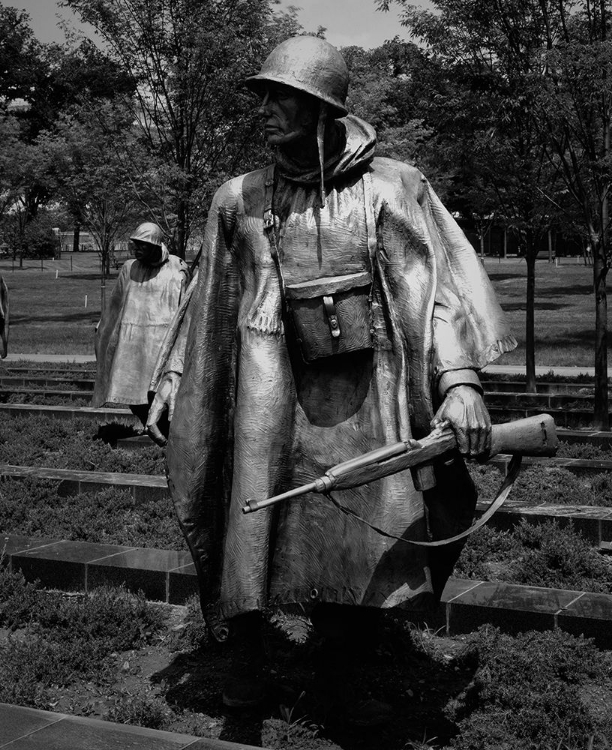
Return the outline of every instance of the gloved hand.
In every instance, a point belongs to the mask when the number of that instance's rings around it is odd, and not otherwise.
[[[432,428],[439,427],[442,422],[447,422],[456,435],[458,449],[462,454],[472,457],[484,456],[490,450],[491,440],[491,422],[489,414],[481,395],[476,389],[468,385],[461,384],[450,388],[447,392],[443,402],[431,423]]]
[[[178,388],[180,384],[181,374],[174,372],[168,372],[163,377],[150,407],[147,419],[146,430],[155,443],[163,447],[167,444],[167,439],[160,430],[158,424],[164,412],[168,410],[168,421],[172,420]]]

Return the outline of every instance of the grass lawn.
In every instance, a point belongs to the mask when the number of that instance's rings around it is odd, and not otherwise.
[[[543,260],[537,261],[535,318],[536,338],[536,366],[594,366],[595,318],[595,302],[592,290],[592,268],[583,266],[581,259],[566,258],[558,267]],[[512,331],[519,343],[517,349],[502,356],[496,363],[509,365],[525,363],[525,333],[526,265],[523,259],[512,258],[505,260],[485,260],[485,267],[497,293],[498,300],[508,316]]]
[[[65,254],[61,260],[36,261],[25,261],[22,269],[7,259],[0,261],[0,272],[9,287],[11,316],[9,353],[93,354],[94,327],[100,316],[100,280],[98,255],[93,254]],[[562,265],[555,266],[544,260],[538,261],[536,281],[536,364],[544,366],[582,365],[592,367],[594,356],[594,300],[592,292],[592,270],[573,259],[563,259]],[[526,269],[524,260],[513,258],[507,260],[485,259],[485,267],[497,292],[500,303],[509,316],[512,330],[519,342],[518,349],[501,357],[498,364],[524,364]],[[106,283],[106,295],[110,295],[118,272],[114,270]]]
[[[25,260],[22,268],[6,259],[0,261],[0,271],[9,289],[10,311],[9,353],[94,354],[94,328],[100,317],[100,261],[96,253],[83,253],[72,256],[65,253],[61,260],[44,260],[41,267],[41,261]],[[106,281],[107,297],[111,291],[118,273],[113,270],[111,278]]]

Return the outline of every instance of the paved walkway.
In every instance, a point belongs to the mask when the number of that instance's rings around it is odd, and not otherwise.
[[[544,376],[552,371],[556,375],[562,376],[594,375],[594,367],[580,366],[536,366],[536,376]],[[525,375],[525,366],[515,365],[488,365],[483,369],[482,373],[498,374]]]
[[[14,750],[128,750],[193,750],[262,750],[254,746],[167,732],[56,713],[0,703],[0,748],[10,748]]]
[[[5,363],[23,361],[61,363],[86,363],[95,361],[95,354],[27,354],[21,354],[9,353],[4,360]],[[594,375],[594,368],[585,366],[570,367],[566,366],[544,366],[536,366],[536,375],[542,376],[552,371],[557,375],[576,376],[583,374]],[[526,368],[522,365],[489,365],[483,369],[483,373],[498,374],[524,375]]]

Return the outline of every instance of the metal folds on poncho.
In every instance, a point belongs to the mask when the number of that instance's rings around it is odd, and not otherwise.
[[[344,150],[326,165],[327,202],[321,207],[316,175],[293,174],[290,166],[279,162],[275,175],[273,217],[284,273],[297,282],[361,271],[370,258],[373,285],[371,295],[373,348],[305,363],[283,308],[278,273],[264,226],[267,170],[260,170],[229,181],[216,194],[209,215],[198,280],[174,349],[184,348],[184,368],[168,444],[169,487],[199,575],[204,611],[213,630],[222,637],[222,621],[235,615],[274,604],[331,602],[380,607],[426,608],[438,598],[461,548],[458,544],[432,551],[394,542],[342,513],[320,496],[245,516],[241,510],[246,498],[265,498],[311,480],[334,464],[386,444],[428,434],[435,407],[435,382],[444,371],[480,368],[517,344],[509,333],[487,277],[470,244],[419,171],[397,161],[373,157],[375,135],[368,125],[350,116],[340,121],[345,131]],[[402,472],[366,486],[340,492],[338,499],[374,525],[411,539],[444,538],[469,527],[477,498],[463,462],[458,458],[436,466],[436,487],[423,493],[415,489],[410,472]]]

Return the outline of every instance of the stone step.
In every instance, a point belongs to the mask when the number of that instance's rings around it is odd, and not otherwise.
[[[538,407],[544,409],[559,409],[563,408],[580,409],[592,409],[594,396],[580,393],[546,394],[538,394],[504,391],[506,392],[489,393],[485,394],[485,402],[489,408],[494,407],[516,406],[525,408]]]
[[[558,429],[581,430],[593,432],[593,409],[585,409],[547,408],[544,411],[552,416]],[[521,406],[498,406],[486,404],[493,423],[512,421],[541,414],[543,410],[541,406],[535,405],[527,407]],[[612,424],[612,412],[610,412],[610,421]]]
[[[563,468],[576,473],[588,471],[593,472],[612,471],[612,454],[610,459],[589,459],[558,457],[542,457],[524,456],[522,459],[522,467],[541,466]],[[488,460],[487,464],[498,467],[505,474],[512,458],[510,454],[499,454]]]
[[[128,408],[104,408],[61,406],[51,406],[27,404],[0,404],[0,417],[26,417],[32,415],[63,419],[87,418],[100,423],[117,422],[141,425]]]
[[[123,473],[103,472],[93,472],[54,468],[17,466],[8,464],[0,464],[0,476],[11,478],[27,478],[59,481],[58,495],[63,496],[73,495],[83,492],[97,491],[113,487],[131,492],[135,503],[144,502],[168,496],[167,479],[162,476]]]
[[[75,377],[72,375],[64,377],[55,377],[47,376],[43,377],[25,374],[21,376],[13,375],[9,376],[5,375],[0,375],[0,387],[6,390],[23,387],[30,385],[42,389],[46,387],[52,387],[61,384],[66,385],[70,384],[75,388],[88,392],[94,389],[95,380],[81,377]]]
[[[536,387],[537,395],[580,394],[593,396],[594,392],[594,387],[593,383],[546,382],[537,381]],[[520,393],[525,394],[526,385],[524,380],[520,381],[489,380],[482,377],[480,379],[482,386],[486,394],[509,393]],[[609,392],[612,390],[609,386]]]
[[[18,535],[1,534],[0,545],[12,570],[21,571],[28,581],[39,580],[43,586],[69,592],[86,592],[100,585],[124,585],[132,592],[142,591],[149,600],[181,605],[198,592],[195,568],[188,552],[150,549],[50,539],[36,539]],[[451,578],[443,593],[441,605],[435,613],[422,619],[423,623],[451,634],[471,632],[484,623],[492,623],[505,632],[515,633],[531,629],[544,630],[558,627],[574,634],[593,638],[601,648],[612,648],[612,595],[553,589],[504,583]]]
[[[579,533],[594,546],[599,548],[603,552],[607,552],[607,545],[612,542],[612,508],[563,504],[546,504],[532,505],[523,501],[513,500],[511,494],[502,507],[496,511],[492,518],[488,521],[488,525],[500,531],[509,531],[524,520],[531,524],[535,525],[551,521],[556,521],[562,527],[571,525],[574,530]],[[480,517],[488,507],[489,503],[485,501],[478,501],[475,516]]]
[[[8,464],[0,464],[0,477],[42,479],[59,481],[58,494],[65,496],[113,487],[131,491],[135,504],[155,499],[168,497],[167,479],[162,476],[144,475],[123,473],[79,471],[68,469],[17,466]],[[497,511],[489,523],[500,530],[507,530],[513,527],[523,518],[532,523],[541,523],[548,520],[557,520],[561,526],[570,524],[595,546],[612,541],[612,508],[571,505],[555,505],[545,504],[535,505],[513,500],[511,495],[502,508]],[[476,511],[478,516],[489,506],[486,502],[479,502]],[[502,462],[509,460],[509,456],[505,456],[500,459],[499,468],[503,471],[506,465]]]
[[[0,387],[0,403],[6,403],[9,398],[14,395],[19,395],[35,397],[36,399],[59,398],[65,401],[73,401],[78,400],[90,402],[93,395],[92,391],[78,390],[40,389],[16,387],[8,389]]]

